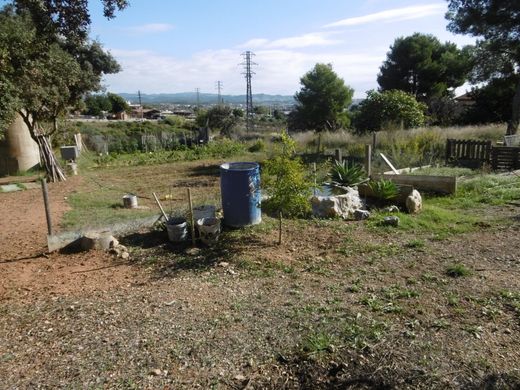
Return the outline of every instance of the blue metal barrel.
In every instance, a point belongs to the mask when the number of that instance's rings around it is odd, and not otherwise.
[[[259,164],[252,162],[234,162],[232,163],[225,163],[220,166],[221,191],[222,205],[224,216],[224,224],[233,227],[239,227],[261,223],[261,204],[260,177]]]

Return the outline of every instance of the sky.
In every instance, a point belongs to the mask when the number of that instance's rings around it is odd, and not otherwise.
[[[253,93],[292,95],[300,89],[300,78],[317,63],[331,63],[335,72],[355,90],[354,98],[363,98],[367,90],[377,88],[377,73],[396,37],[407,36],[416,32],[432,34],[441,40],[453,42],[460,46],[473,43],[470,37],[452,34],[446,30],[447,22],[444,17],[448,2],[440,0],[259,0],[255,1],[221,0],[130,0],[130,6],[110,20],[103,18],[100,1],[91,0],[92,14],[91,38],[100,41],[122,65],[121,73],[106,76],[104,82],[107,90],[118,93],[124,92],[161,93],[192,92],[197,88],[206,93],[216,93],[216,82],[221,80],[223,87],[222,94],[245,95],[246,85],[241,66],[241,54],[247,50],[254,52],[255,72],[252,82]]]

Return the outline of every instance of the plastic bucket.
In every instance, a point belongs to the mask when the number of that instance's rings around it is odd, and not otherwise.
[[[252,162],[234,162],[220,165],[221,190],[222,204],[225,225],[233,227],[239,227],[261,223],[261,200],[259,164]]]
[[[200,219],[207,218],[215,218],[216,214],[216,210],[215,206],[211,205],[202,205],[193,208],[193,217],[196,222]]]
[[[220,219],[216,218],[203,218],[197,220],[197,226],[201,240],[204,244],[209,245],[213,244],[218,241],[219,236],[220,232]]]
[[[133,209],[138,207],[137,198],[137,196],[136,195],[128,194],[124,196],[123,197],[123,203],[125,208]]]
[[[187,240],[188,234],[187,223],[185,218],[170,218],[166,225],[169,239],[172,242],[182,242]]]

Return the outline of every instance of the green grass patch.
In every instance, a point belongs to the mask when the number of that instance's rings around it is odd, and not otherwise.
[[[112,224],[136,219],[157,214],[156,210],[144,210],[126,209],[122,207],[122,200],[118,193],[111,191],[106,191],[101,190],[93,192],[86,191],[72,194],[69,196],[68,201],[72,209],[65,214],[62,221],[62,226],[66,228],[75,229],[90,227],[101,227]]]
[[[446,274],[451,277],[455,278],[468,276],[472,274],[472,272],[468,267],[461,263],[456,263],[449,265],[446,269]]]

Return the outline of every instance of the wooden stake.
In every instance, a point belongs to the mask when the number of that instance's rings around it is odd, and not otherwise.
[[[371,145],[367,144],[369,145],[365,145],[365,170],[367,174],[368,177],[372,176],[371,175],[371,161],[372,153],[371,149],[372,149]]]
[[[189,203],[190,215],[191,227],[192,245],[195,246],[195,229],[194,222],[193,209],[191,193],[191,189],[189,187],[187,190]]]
[[[282,241],[282,212],[279,212],[279,232],[278,241],[278,245],[281,245]]]
[[[160,208],[161,212],[164,217],[167,223],[169,220],[169,219],[164,210],[155,192],[152,193],[159,208]]]
[[[42,188],[44,204],[46,216],[47,225],[48,229],[48,235],[52,235],[52,226],[50,210],[49,201],[48,190],[47,183],[45,179],[42,179],[41,184],[42,182]]]
[[[342,162],[342,154],[341,149],[335,149],[335,160],[339,163],[341,164]]]
[[[315,161],[313,164],[314,186],[314,196],[316,196],[317,192],[317,167]]]

